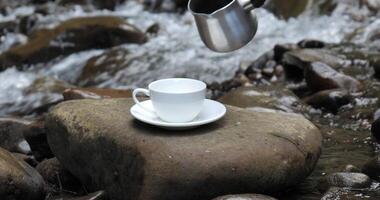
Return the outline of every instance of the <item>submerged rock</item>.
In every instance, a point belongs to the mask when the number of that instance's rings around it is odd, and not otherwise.
[[[372,192],[364,190],[351,190],[348,188],[344,188],[332,187],[327,191],[321,199],[322,200],[359,200],[363,199],[370,200],[377,200],[378,198],[376,192]]]
[[[116,74],[119,70],[127,68],[132,60],[132,56],[127,49],[123,48],[114,48],[106,51],[102,54],[89,59],[85,65],[80,76],[77,81],[80,86],[90,87],[95,86],[103,82],[108,80]]]
[[[331,187],[348,188],[357,188],[355,189],[362,188],[366,188],[370,186],[371,184],[371,180],[367,175],[360,173],[356,173],[343,172],[339,173],[334,173],[326,177],[326,180],[322,181],[320,188],[322,190],[326,190]]]
[[[327,90],[339,88],[344,89],[350,92],[356,92],[362,89],[361,83],[355,79],[349,76],[340,73],[335,70],[326,64],[319,62],[315,62],[305,69],[305,79],[309,88],[315,91]]]
[[[64,99],[65,101],[69,100],[88,99],[93,99],[112,98],[128,98],[132,97],[132,91],[130,90],[122,90],[112,89],[92,88],[71,88],[73,89],[68,89],[63,92]]]
[[[27,65],[46,62],[58,57],[85,50],[101,48],[107,48],[125,43],[135,43],[140,44],[146,42],[146,35],[133,26],[129,24],[122,18],[110,16],[100,16],[98,17],[86,17],[70,19],[64,22],[52,29],[43,29],[34,32],[27,43],[10,49],[4,53],[0,55],[0,71],[12,66],[16,66],[20,68],[24,65]]]
[[[68,101],[60,104],[49,114],[47,122],[49,143],[53,151],[64,167],[68,169],[90,189],[104,188],[109,198],[116,200],[153,200],[157,199],[178,200],[210,199],[228,193],[235,194],[251,192],[259,193],[281,191],[298,183],[311,173],[319,157],[321,148],[321,136],[319,130],[311,123],[300,115],[287,114],[261,113],[240,109],[236,107],[228,107],[227,115],[218,122],[189,131],[167,131],[135,121],[127,111],[133,104],[132,99],[108,99],[106,100],[90,100]]]
[[[44,195],[44,182],[43,178],[39,175],[37,171],[23,161],[17,159],[10,153],[4,149],[0,148],[0,186],[0,199],[9,200],[17,199],[28,200],[38,200],[43,199]]]
[[[239,195],[229,195],[223,196],[213,199],[214,200],[277,200],[274,198],[269,196],[257,194],[241,194]]]

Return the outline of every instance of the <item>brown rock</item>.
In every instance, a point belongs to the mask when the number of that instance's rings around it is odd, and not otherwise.
[[[63,189],[69,191],[77,191],[79,187],[80,191],[82,188],[82,186],[80,182],[67,170],[62,167],[59,161],[55,158],[51,158],[43,161],[37,165],[36,169],[41,175],[47,183],[51,184],[56,190]]]
[[[361,90],[362,86],[360,82],[353,78],[349,76],[340,73],[336,71],[332,68],[326,64],[319,62],[315,62],[305,69],[305,77],[307,84],[309,88],[315,91],[327,90],[339,88],[344,89],[350,92],[356,92]]]
[[[80,86],[89,87],[97,85],[103,82],[108,80],[109,78],[114,76],[117,72],[128,67],[131,61],[132,61],[131,56],[128,50],[124,48],[114,48],[104,52],[103,54],[94,57],[88,60],[82,71],[82,72],[77,81]]]
[[[324,108],[332,112],[336,113],[340,107],[341,107],[350,103],[352,99],[352,97],[347,91],[340,89],[335,89],[331,90],[327,90],[321,91],[303,99],[303,101],[307,104],[312,106],[316,108]]]
[[[27,65],[50,61],[50,60],[60,56],[67,55],[76,52],[91,49],[102,48],[106,48],[126,43],[136,43],[140,44],[146,42],[146,36],[140,31],[138,29],[127,23],[121,18],[110,16],[102,16],[98,17],[86,17],[70,19],[62,23],[53,29],[44,29],[34,32],[26,44],[12,48],[0,55],[0,72],[8,67],[13,66],[21,67],[23,65]]]
[[[283,57],[282,62],[285,66],[286,67],[295,67],[303,70],[308,67],[311,63],[316,62],[322,62],[334,68],[338,68],[342,66],[344,62],[344,59],[340,58],[337,54],[325,49],[298,49],[300,50],[296,50],[290,51],[285,53]]]
[[[248,108],[253,109],[258,108],[262,108],[279,110],[287,112],[295,112],[300,111],[300,105],[298,97],[293,94],[290,90],[281,87],[273,86],[254,86],[250,87],[240,87],[227,93],[222,97],[221,96],[220,101],[226,104],[243,108]]]
[[[0,199],[5,200],[21,199],[24,200],[38,200],[43,199],[44,195],[44,182],[42,177],[38,173],[35,169],[30,166],[23,161],[16,158],[10,153],[4,149],[0,148],[0,186]]]
[[[112,89],[92,88],[71,88],[73,89],[68,89],[63,92],[64,99],[65,101],[69,100],[86,99],[93,99],[112,98],[128,98],[132,97],[132,91],[130,90],[122,90]]]
[[[59,3],[60,5],[77,4],[84,5],[88,4],[93,5],[98,8],[101,9],[105,9],[114,10],[116,6],[126,1],[124,0],[89,0],[91,1],[85,0],[60,0]]]

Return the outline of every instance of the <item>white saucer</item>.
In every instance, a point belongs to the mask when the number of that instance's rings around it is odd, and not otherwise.
[[[194,128],[203,125],[214,122],[222,118],[226,113],[226,107],[222,104],[216,101],[206,99],[204,102],[203,108],[201,112],[197,117],[197,118],[190,122],[182,123],[172,123],[166,122],[162,120],[156,115],[148,112],[143,109],[138,105],[134,105],[130,110],[133,117],[140,121],[153,125],[158,126],[162,128],[169,129],[181,130]],[[153,109],[153,106],[151,100],[146,100],[148,101],[141,102],[142,105]]]

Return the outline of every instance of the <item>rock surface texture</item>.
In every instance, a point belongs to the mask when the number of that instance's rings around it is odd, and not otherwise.
[[[19,160],[10,153],[0,147],[0,199],[5,200],[23,199],[24,200],[34,200],[43,199],[44,195],[44,188],[45,184],[43,179],[36,170],[24,162]]]
[[[235,107],[228,107],[228,113],[223,119],[215,123],[189,131],[169,131],[163,130],[143,124],[134,120],[128,111],[133,104],[132,99],[107,99],[103,100],[88,100],[68,101],[60,104],[51,111],[47,118],[48,140],[52,150],[65,168],[69,170],[93,191],[104,188],[109,198],[117,200],[195,200],[208,200],[226,194],[235,194],[251,192],[264,193],[275,192],[293,186],[301,181],[311,173],[319,157],[321,148],[321,136],[319,130],[310,122],[300,115],[291,114],[263,113],[249,111]]]

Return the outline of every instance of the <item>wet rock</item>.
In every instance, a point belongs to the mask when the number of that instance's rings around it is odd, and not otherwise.
[[[25,144],[25,140],[23,135],[23,131],[31,124],[31,122],[26,120],[14,118],[0,118],[0,147],[12,152],[17,152],[26,154],[30,153],[30,149],[28,144]]]
[[[98,191],[93,193],[92,193],[85,196],[79,197],[70,198],[64,199],[62,200],[102,200],[105,195],[105,192],[103,191]]]
[[[278,16],[282,18],[288,19],[292,17],[297,17],[307,9],[311,1],[309,0],[289,0],[285,1],[281,0],[270,0],[265,7],[275,14],[277,16]]]
[[[45,112],[52,106],[61,101],[62,101],[62,92],[67,88],[73,87],[73,86],[65,82],[48,77],[42,77],[34,80],[29,86],[25,87],[22,91],[22,99],[15,102],[9,102],[9,104],[5,104],[0,110],[4,110],[9,114],[18,115],[22,115],[41,114]]]
[[[361,173],[354,173],[342,172],[340,173],[334,173],[326,177],[327,178],[321,182],[320,188],[322,191],[326,191],[327,189],[331,187],[348,188],[357,188],[355,189],[361,188],[365,188],[369,187],[371,183],[371,179],[366,175]]]
[[[95,86],[103,82],[108,80],[116,74],[119,70],[127,68],[132,60],[132,56],[127,49],[123,48],[114,48],[106,51],[102,54],[89,59],[85,65],[80,76],[77,81],[80,86],[87,87]]]
[[[35,167],[37,166],[38,162],[33,155],[28,155],[17,153],[12,153],[15,158],[16,156],[16,158],[25,162],[30,165],[30,166]]]
[[[373,138],[378,142],[380,142],[380,118],[377,119],[372,123],[371,130]]]
[[[53,151],[64,167],[68,169],[90,189],[104,187],[107,192],[108,198],[116,200],[128,200],[179,199],[183,200],[210,199],[227,193],[236,194],[251,192],[258,192],[262,193],[280,191],[296,184],[312,172],[320,153],[321,143],[321,136],[319,130],[311,123],[300,115],[288,114],[259,113],[228,106],[228,112],[224,119],[210,125],[187,131],[167,131],[136,122],[127,111],[134,103],[132,99],[108,99],[104,100],[90,100],[68,101],[61,103],[48,115],[47,126],[49,131],[48,140]]]
[[[64,99],[65,101],[69,100],[86,99],[93,99],[112,98],[128,98],[132,97],[132,91],[130,90],[123,90],[111,89],[91,88],[77,88],[73,89],[68,89],[63,92]]]
[[[0,186],[0,199],[9,200],[13,199],[34,200],[38,200],[43,199],[44,195],[44,183],[43,178],[39,175],[37,171],[30,166],[24,162],[15,158],[12,154],[5,150],[0,148]]]
[[[303,40],[298,43],[298,46],[301,48],[314,48],[318,49],[323,48],[325,47],[325,43],[323,41],[308,39],[304,40]]]
[[[347,165],[344,170],[345,172],[349,172],[360,173],[361,171],[359,168],[353,165]]]
[[[0,25],[0,36],[2,36],[6,34],[6,33],[13,32],[17,32],[17,25],[18,25],[17,21],[4,21],[6,22],[1,22]]]
[[[327,90],[321,91],[303,99],[303,101],[307,104],[312,106],[316,108],[323,108],[328,110],[334,113],[337,113],[339,108],[350,103],[352,99],[351,95],[346,91],[341,89],[335,89],[331,90]]]
[[[88,4],[93,5],[97,8],[104,9],[114,10],[116,7],[118,5],[126,1],[124,0],[89,0],[91,1],[85,0],[60,0],[59,3],[60,5],[77,4],[84,5]]]
[[[182,11],[186,10],[187,9],[187,5],[189,0],[140,0],[147,8],[153,11],[169,12]]]
[[[375,58],[370,61],[370,65],[374,68],[375,72],[375,76],[378,78],[380,78],[380,55],[376,58]]]
[[[291,91],[284,88],[272,86],[254,86],[250,87],[240,87],[227,93],[222,97],[218,100],[223,103],[243,108],[265,108],[279,110],[286,112],[293,112],[300,111],[299,108],[300,105],[299,100]]]
[[[349,76],[340,73],[336,71],[328,65],[321,62],[315,62],[305,69],[305,79],[309,88],[315,91],[327,90],[339,88],[344,89],[350,92],[356,92],[361,90],[362,86],[360,82],[353,78]]]
[[[275,198],[263,195],[257,194],[242,194],[240,195],[228,195],[220,197],[213,199],[214,200],[276,200]]]
[[[300,48],[299,47],[299,46],[295,44],[291,43],[286,43],[288,44],[279,44],[275,45],[274,50],[274,60],[278,62],[279,62],[283,59],[283,55],[287,52],[295,50]]]
[[[300,50],[296,50],[290,51],[285,53],[283,57],[282,62],[285,66],[289,68],[294,67],[303,70],[308,67],[311,63],[316,62],[322,62],[327,64],[335,69],[340,67],[344,64],[344,59],[340,58],[337,54],[329,50],[323,49],[298,49]]]
[[[0,56],[0,70],[4,70],[8,67],[13,66],[21,67],[23,65],[27,65],[46,62],[58,57],[85,50],[103,48],[107,48],[126,43],[135,43],[140,44],[146,42],[146,35],[120,18],[111,16],[100,16],[98,17],[86,17],[70,19],[64,22],[52,29],[42,29],[34,32],[27,43],[10,49],[1,55]]]
[[[159,32],[160,28],[160,25],[158,23],[154,23],[154,24],[150,26],[146,29],[146,33],[153,35],[155,35]]]
[[[47,137],[45,128],[45,124],[44,120],[36,120],[27,127],[23,132],[23,134],[26,140],[29,144],[32,150],[33,154],[38,161],[40,161],[47,158],[51,158],[55,156],[51,152],[49,145],[47,141]]]
[[[245,72],[245,75],[252,80],[253,78],[256,74],[261,72],[261,69],[266,68],[264,67],[268,64],[267,63],[272,61],[274,54],[272,51],[270,51],[262,55],[251,64],[248,67]]]
[[[353,200],[360,199],[375,200],[378,198],[376,197],[372,197],[373,194],[371,195],[364,194],[367,192],[365,191],[353,191],[348,188],[344,188],[332,187],[327,191],[321,199],[322,200]]]
[[[376,111],[373,115],[373,119],[376,120],[380,118],[380,109],[376,110]]]
[[[380,156],[377,156],[372,159],[366,162],[362,169],[362,172],[366,174],[371,178],[377,181],[380,181]]]
[[[55,158],[51,158],[43,161],[37,165],[36,169],[41,175],[47,183],[48,183],[58,190],[62,190],[63,189],[69,191],[76,191],[79,189],[77,188],[82,189],[82,186],[80,182],[67,170],[62,167],[59,161]]]

